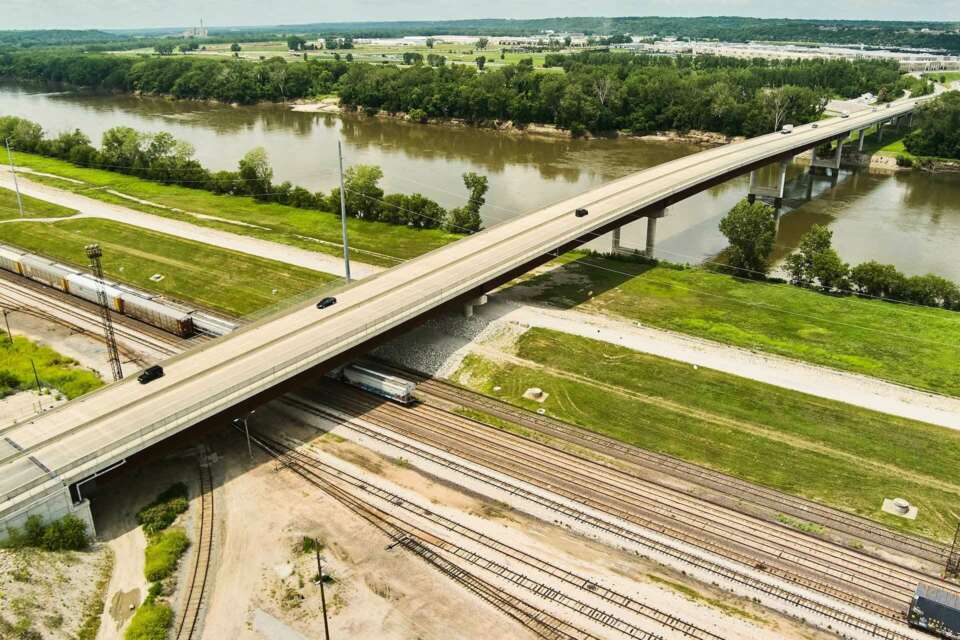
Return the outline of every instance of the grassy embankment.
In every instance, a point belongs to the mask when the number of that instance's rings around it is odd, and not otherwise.
[[[274,203],[261,203],[249,197],[215,195],[206,191],[171,185],[165,185],[114,172],[79,167],[63,161],[33,154],[15,153],[17,165],[39,171],[80,181],[84,184],[36,175],[26,176],[31,180],[100,200],[145,212],[242,235],[246,235],[337,256],[341,254],[341,229],[339,216],[331,213],[295,208]],[[350,219],[348,225],[352,257],[359,262],[393,267],[399,260],[412,258],[456,240],[461,236],[438,230],[414,230],[404,226]],[[150,206],[107,192],[114,191],[159,205]],[[227,221],[206,219],[189,213],[213,216]]]
[[[76,214],[76,211],[62,206],[23,195],[21,196],[24,211],[23,218],[43,218],[66,217]],[[16,193],[0,186],[0,220],[7,220],[21,218]]]
[[[554,271],[529,277],[518,285],[517,293],[530,294],[536,300],[563,307],[579,307],[694,336],[880,378],[949,395],[960,395],[960,314],[937,309],[896,304],[868,299],[827,295],[793,286],[747,281],[703,270],[653,266],[574,253],[566,255]]]
[[[548,414],[631,444],[669,454],[746,479],[881,521],[887,525],[947,540],[956,529],[960,484],[955,471],[960,463],[960,433],[790,391],[711,370],[640,353],[614,345],[542,329],[530,329],[516,343],[516,355],[526,363],[496,363],[477,355],[468,356],[456,377],[473,388],[530,409],[545,408]],[[883,499],[903,496],[920,508],[917,521],[902,520],[879,511]],[[550,394],[543,404],[521,398],[524,390],[538,386]]]
[[[96,374],[88,370],[80,368],[76,361],[60,354],[48,347],[38,345],[21,336],[15,336],[11,343],[6,333],[0,331],[0,398],[21,390],[36,389],[36,378],[39,377],[41,386],[46,389],[53,389],[69,399],[82,395],[102,385],[101,381]],[[36,377],[33,371],[36,366]]]
[[[83,247],[91,243],[99,243],[104,250],[103,267],[107,277],[147,290],[232,315],[242,316],[303,293],[339,281],[337,277],[327,274],[111,221],[86,218],[52,223],[30,222],[0,225],[0,241],[62,261],[85,267],[87,263]],[[157,273],[164,277],[158,282],[149,279]]]

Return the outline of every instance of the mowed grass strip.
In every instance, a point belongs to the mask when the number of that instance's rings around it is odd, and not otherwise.
[[[53,223],[29,222],[0,224],[0,241],[58,260],[81,266],[87,265],[84,248],[87,244],[99,243],[103,250],[103,267],[107,277],[146,290],[236,316],[241,316],[339,280],[335,276],[119,223],[94,219],[78,219]],[[162,280],[152,281],[151,276],[162,275]]]
[[[22,194],[23,218],[42,218],[65,217],[74,215],[78,211],[52,203],[30,197]],[[0,220],[17,219],[21,217],[16,192],[0,186]]]
[[[16,162],[33,170],[82,181],[84,185],[37,175],[26,176],[31,180],[100,200],[157,215],[333,255],[341,255],[341,226],[339,213],[301,209],[273,203],[264,203],[245,196],[216,195],[207,191],[174,185],[165,185],[116,172],[79,167],[63,161],[33,154],[15,153]],[[357,261],[384,266],[394,266],[398,261],[415,257],[461,238],[438,229],[418,230],[402,226],[350,218],[348,222],[349,240]],[[238,224],[201,218],[161,207],[218,217],[242,223]],[[161,205],[154,207],[109,193],[106,189]]]
[[[746,281],[700,269],[680,269],[667,266],[654,266],[571,253],[556,270],[526,279],[519,286],[532,288],[534,298],[557,306],[586,308],[690,335],[871,376],[950,395],[960,395],[960,313],[849,296],[831,296],[789,285]]]
[[[688,460],[752,481],[874,519],[891,526],[948,541],[960,516],[960,482],[955,474],[960,462],[960,433],[813,397],[714,371],[640,353],[614,345],[542,329],[531,329],[517,340],[516,354],[523,362],[496,363],[476,355],[468,356],[455,379],[477,390],[532,410],[544,407],[548,414],[628,443]],[[921,509],[917,521],[903,520],[879,511],[883,499],[903,496]],[[524,390],[538,386],[551,395],[543,404],[521,398]]]

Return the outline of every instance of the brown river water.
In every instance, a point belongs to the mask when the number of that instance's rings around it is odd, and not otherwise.
[[[198,160],[211,169],[233,169],[247,150],[260,145],[268,151],[276,181],[288,180],[313,190],[333,188],[337,182],[337,139],[343,140],[345,164],[375,164],[383,168],[386,191],[419,192],[449,207],[462,204],[467,197],[460,176],[469,170],[489,176],[490,187],[483,213],[487,225],[575,195],[627,174],[697,151],[699,147],[685,143],[628,139],[572,140],[449,126],[413,124],[391,119],[294,112],[281,105],[238,107],[150,98],[62,92],[0,83],[0,115],[18,115],[38,122],[50,133],[78,127],[97,144],[104,130],[122,125],[146,131],[166,131],[193,144]],[[890,262],[909,274],[932,272],[960,282],[960,175],[933,175],[916,171],[885,176],[844,170],[835,182],[826,177],[811,178],[796,164],[788,172],[786,213],[781,223],[776,248],[781,257],[795,247],[800,236],[813,224],[828,224],[834,231],[834,243],[844,260],[853,263],[871,259]],[[657,228],[657,257],[676,262],[699,263],[721,251],[726,244],[717,227],[722,216],[747,193],[748,177],[738,178],[670,207]],[[623,229],[622,245],[643,248],[646,222],[640,221]],[[608,238],[596,241],[595,248],[609,247]]]

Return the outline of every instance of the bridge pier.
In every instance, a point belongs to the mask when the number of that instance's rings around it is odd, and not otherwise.
[[[756,200],[757,196],[764,196],[773,198],[774,202],[774,207],[778,209],[782,206],[785,187],[787,169],[792,159],[780,160],[779,167],[779,171],[776,184],[772,186],[758,185],[759,177],[756,170],[752,171],[750,175],[750,185],[747,199],[752,205]]]
[[[882,144],[883,138],[883,134],[885,122],[881,122],[877,124],[878,130],[878,142]]]
[[[811,165],[811,172],[813,172],[818,168],[827,168],[837,172],[840,168],[843,149],[845,142],[845,137],[836,139],[837,146],[832,158],[826,158],[822,159],[817,157],[816,147],[812,150]]]
[[[866,129],[860,129],[858,133],[858,152],[862,154],[864,150],[865,136]]]
[[[463,312],[465,318],[469,318],[473,317],[474,313],[474,307],[483,305],[488,302],[488,296],[484,294],[464,304]]]
[[[665,216],[667,210],[662,209],[650,213],[646,216],[647,222],[647,229],[646,233],[644,255],[649,258],[653,258],[655,245],[657,220]],[[617,227],[611,233],[611,253],[615,254],[636,255],[639,251],[623,248],[621,244],[621,227]]]

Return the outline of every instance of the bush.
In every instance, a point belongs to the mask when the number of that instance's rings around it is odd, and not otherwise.
[[[145,564],[144,573],[147,580],[153,582],[162,580],[173,573],[180,558],[189,545],[189,541],[183,529],[172,529],[158,534],[150,541],[145,550]]]
[[[182,482],[173,485],[157,496],[153,502],[139,510],[136,515],[137,521],[143,528],[146,535],[153,535],[165,529],[171,525],[179,514],[185,512],[188,507],[188,487]]]
[[[913,167],[914,163],[912,158],[903,154],[898,154],[896,158],[896,162],[897,166],[902,167]]]
[[[7,538],[2,545],[9,548],[39,548],[49,551],[75,551],[84,550],[89,547],[90,539],[84,522],[71,513],[46,525],[40,515],[29,516],[22,529],[8,528],[7,533]]]
[[[124,635],[124,640],[166,640],[168,628],[173,624],[173,611],[169,606],[150,603],[145,603],[137,609]]]

